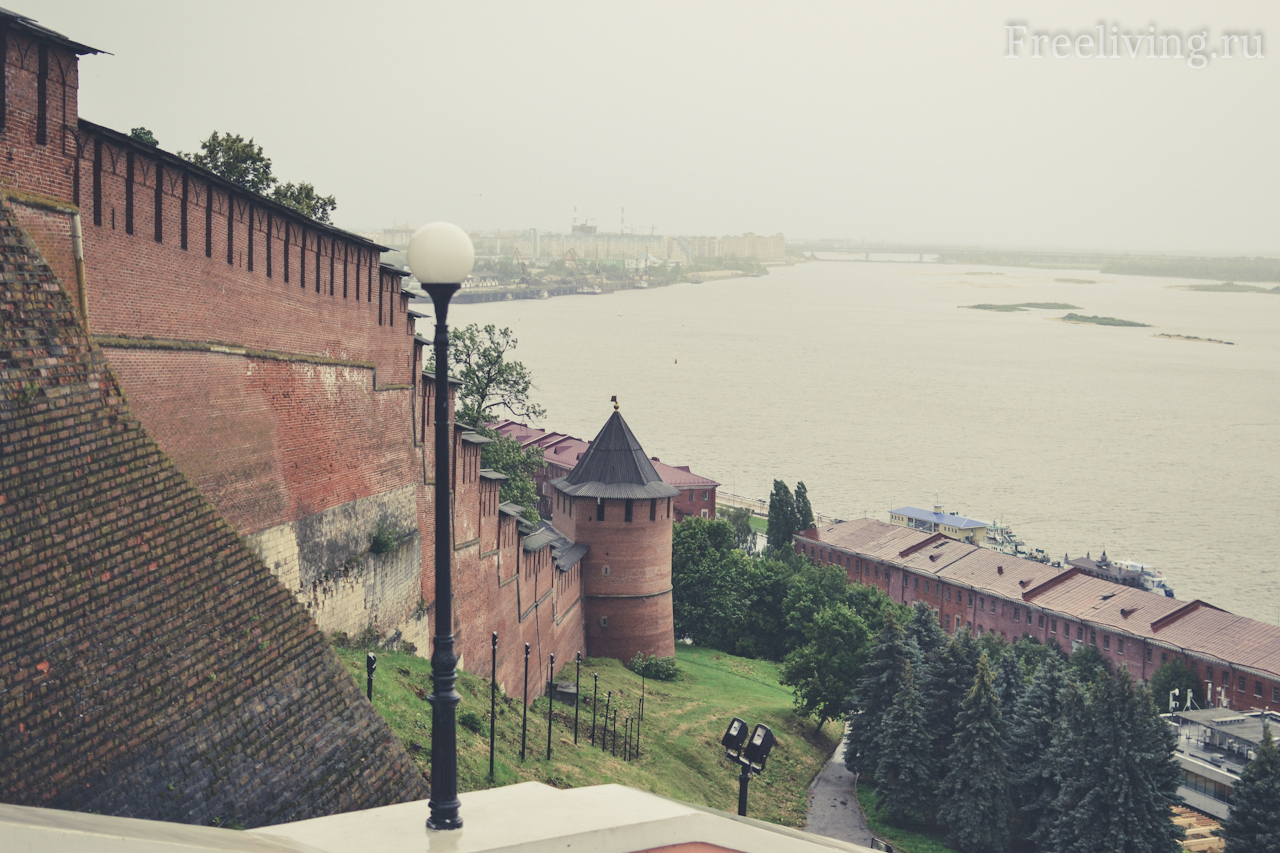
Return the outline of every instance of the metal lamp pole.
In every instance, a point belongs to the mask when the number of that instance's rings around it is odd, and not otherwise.
[[[579,650],[576,657],[575,684],[575,704],[574,727],[574,744],[577,745],[578,741],[578,730],[580,682],[580,675],[581,653]]]
[[[593,695],[592,710],[593,714],[591,732],[591,743],[594,747],[594,742],[596,730],[597,700],[598,694],[598,673],[593,673]]]
[[[434,354],[435,480],[434,496],[435,522],[435,628],[432,658],[432,776],[427,829],[454,830],[462,827],[457,787],[457,751],[456,708],[461,698],[456,689],[457,659],[452,625],[450,451],[452,429],[449,418],[448,357],[449,342],[447,316],[450,301],[474,265],[474,249],[466,233],[453,224],[438,222],[423,226],[411,239],[407,254],[410,268],[432,298],[435,314]]]
[[[552,730],[553,722],[552,715],[554,704],[554,670],[555,656],[552,652],[550,655],[548,689],[547,693],[548,699],[547,758],[550,762],[552,753]]]
[[[494,631],[492,635],[491,674],[491,711],[489,755],[489,779],[493,783],[495,774],[495,734],[496,712],[496,656],[498,641],[498,632]]]
[[[426,284],[433,302],[436,318],[434,342],[435,370],[434,416],[435,420],[435,629],[432,660],[432,779],[428,828],[442,830],[461,828],[460,803],[457,794],[457,753],[456,708],[461,698],[456,690],[457,662],[452,624],[451,552],[450,439],[448,372],[448,337],[447,314],[449,303],[461,284]]]

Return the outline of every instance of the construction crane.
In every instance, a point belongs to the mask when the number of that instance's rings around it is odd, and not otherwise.
[[[572,270],[574,278],[579,278],[585,275],[579,262],[578,256],[575,249],[571,247],[564,255],[563,258],[566,268],[566,272]]]

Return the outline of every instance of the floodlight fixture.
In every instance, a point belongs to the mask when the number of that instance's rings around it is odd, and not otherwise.
[[[743,719],[734,717],[721,740],[721,745],[725,747],[725,758],[740,765],[738,815],[746,816],[748,785],[751,777],[763,771],[768,756],[775,743],[774,735],[768,726],[759,723],[748,737],[749,726]]]

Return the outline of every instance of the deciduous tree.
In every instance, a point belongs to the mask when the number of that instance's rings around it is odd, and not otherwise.
[[[498,329],[492,324],[481,327],[477,324],[471,324],[450,334],[450,373],[463,383],[457,393],[457,420],[475,425],[489,422],[504,410],[513,417],[536,419],[545,416],[545,409],[529,400],[533,386],[531,373],[521,362],[509,359],[508,355],[516,349],[518,341],[509,328]],[[430,358],[426,369],[434,371],[434,358]]]
[[[200,143],[200,153],[179,152],[179,156],[226,179],[252,192],[268,196],[276,201],[320,222],[329,223],[337,204],[335,196],[321,196],[310,182],[304,182],[279,184],[279,180],[273,175],[272,162],[253,138],[246,140],[239,134],[221,134],[216,131]],[[145,128],[135,128],[131,134],[141,141],[155,145],[154,136]]]
[[[275,187],[271,195],[273,199],[319,222],[330,223],[332,213],[337,207],[335,195],[321,196],[310,182],[288,182]]]
[[[857,614],[845,604],[836,602],[821,608],[805,625],[805,642],[785,656],[781,670],[781,683],[795,688],[795,704],[798,711],[805,716],[816,716],[818,730],[829,719],[840,719],[847,698],[857,684],[866,656],[869,636],[865,624]]]
[[[482,465],[505,475],[508,479],[500,484],[500,497],[502,501],[516,503],[522,506],[524,517],[536,526],[540,521],[535,475],[545,465],[542,448],[535,446],[525,448],[513,439],[500,436],[496,431],[480,427],[481,432],[493,440],[482,446],[481,457]]]
[[[730,651],[735,649],[738,630],[744,619],[745,603],[740,593],[739,578],[742,572],[743,554],[733,548],[732,528],[723,520],[688,517],[673,528],[672,564],[673,606],[676,636],[691,638],[694,643]]]
[[[1190,668],[1180,658],[1174,658],[1161,665],[1152,675],[1150,683],[1151,692],[1158,711],[1162,713],[1168,710],[1190,710],[1192,699],[1198,708],[1204,708],[1202,685]],[[1178,695],[1171,697],[1170,692],[1178,689]],[[1175,703],[1172,709],[1169,704],[1171,699]]]
[[[255,144],[253,137],[246,140],[239,134],[223,134],[216,131],[200,143],[201,153],[178,152],[180,156],[252,192],[267,195],[279,181],[272,173],[272,160],[265,155],[262,146]]]
[[[718,513],[733,529],[735,547],[747,554],[752,554],[755,550],[755,533],[751,525],[752,514],[750,510],[744,507],[728,507]]]

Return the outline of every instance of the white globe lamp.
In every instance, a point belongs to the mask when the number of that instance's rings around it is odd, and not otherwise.
[[[454,224],[446,222],[434,222],[421,227],[410,240],[407,252],[408,263],[412,273],[423,285],[438,284],[460,284],[472,271],[475,258],[474,248],[467,233]]]

